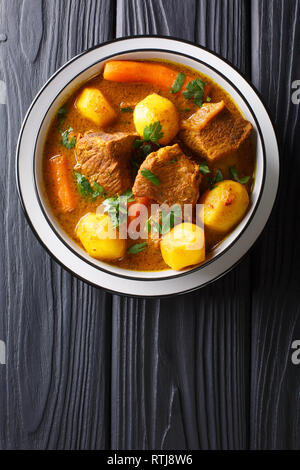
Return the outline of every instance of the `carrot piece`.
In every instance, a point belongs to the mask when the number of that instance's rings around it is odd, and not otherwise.
[[[131,61],[110,61],[105,64],[103,75],[104,79],[111,81],[123,83],[136,82],[141,82],[159,86],[160,87],[171,88],[178,74],[178,72],[166,66],[160,64]],[[182,93],[185,89],[188,83],[195,79],[192,77],[187,75],[179,93]],[[211,85],[205,85],[204,98],[206,99],[211,88]]]
[[[149,205],[150,200],[149,197],[145,196],[141,196],[139,197],[135,197],[135,200],[131,202],[128,203],[128,207],[133,204],[136,203],[142,204],[146,206],[150,206]]]
[[[176,79],[178,72],[163,65],[159,64],[130,61],[110,61],[105,64],[104,72],[103,75],[105,80],[120,82],[143,82],[171,88],[175,79]]]
[[[52,158],[48,161],[48,167],[49,175],[53,188],[53,192],[57,197],[59,202],[60,208],[63,212],[68,212],[74,210],[76,207],[77,199],[76,194],[72,186],[72,182],[69,174],[67,157],[64,155],[59,155]]]
[[[131,212],[134,215],[128,215],[127,218],[127,223],[128,225],[136,218],[140,216],[140,214],[142,206],[146,206],[148,208],[150,201],[149,197],[143,196],[145,197],[136,197],[134,201],[128,203],[127,208],[132,207]]]

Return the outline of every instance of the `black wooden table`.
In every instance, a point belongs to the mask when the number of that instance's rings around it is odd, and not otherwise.
[[[0,364],[0,449],[198,449],[300,449],[300,367],[292,363],[293,342],[300,339],[300,206],[299,187],[300,165],[300,107],[291,100],[293,82],[300,79],[300,0],[0,0],[0,267],[0,357],[5,364]],[[55,263],[38,243],[27,224],[18,200],[15,179],[14,153],[21,122],[32,99],[51,74],[71,57],[92,46],[117,37],[147,33],[177,36],[208,47],[228,59],[250,79],[260,92],[274,120],[281,150],[281,185],[278,201],[270,221],[254,248],[238,267],[221,279],[196,293],[167,300],[148,300],[120,297],[89,286],[72,276]],[[2,357],[6,342],[6,360]]]

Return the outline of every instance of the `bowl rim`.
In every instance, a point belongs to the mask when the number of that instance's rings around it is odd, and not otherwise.
[[[84,262],[105,273],[120,278],[124,278],[133,281],[160,281],[177,279],[198,272],[224,255],[233,246],[249,227],[258,208],[264,191],[266,176],[266,151],[264,138],[258,118],[248,100],[238,88],[235,83],[212,65],[194,56],[163,47],[154,47],[123,50],[102,57],[83,68],[76,74],[71,77],[57,93],[55,97],[43,113],[43,118],[39,125],[35,139],[33,160],[33,175],[35,192],[38,203],[49,226],[54,233],[65,246]],[[151,52],[170,53],[179,57],[186,57],[205,66],[220,76],[237,92],[248,109],[256,125],[262,149],[262,178],[258,194],[249,219],[243,228],[238,232],[236,237],[219,253],[197,267],[167,276],[155,277],[138,277],[138,271],[131,271],[137,275],[129,276],[108,270],[83,257],[64,240],[53,225],[43,207],[37,187],[35,166],[36,158],[36,149],[42,125],[53,103],[69,84],[80,75],[98,63],[109,59],[113,57],[142,51]],[[59,73],[76,60],[94,50],[113,43],[142,38],[153,39],[163,39],[185,43],[197,48],[208,52],[227,64],[241,76],[252,89],[259,99],[264,110],[269,117],[278,150],[278,141],[270,115],[259,93],[254,86],[240,70],[219,54],[207,48],[186,40],[182,40],[171,36],[155,35],[139,35],[135,36],[128,36],[104,42],[88,49],[73,57],[52,74],[34,98],[24,118],[18,140],[16,151],[16,175],[18,195],[27,220],[36,237],[49,254],[67,270],[79,278],[92,285],[99,287],[99,284],[91,282],[68,267],[50,250],[35,229],[27,211],[22,195],[19,170],[20,146],[24,129],[28,118],[35,103],[47,87]],[[178,295],[195,290],[208,284],[223,276],[237,265],[244,258],[260,236],[261,231],[256,239],[241,256],[238,260],[220,274],[198,286],[183,291],[165,295],[147,295],[144,297],[168,297],[174,295]],[[278,196],[278,183],[276,193],[270,213],[264,225],[264,227],[270,217]],[[122,291],[122,295],[141,297],[143,296],[133,294],[125,294]],[[105,288],[108,292],[119,292]],[[280,164],[278,157],[278,165]]]
[[[237,235],[223,250],[200,265],[172,275],[155,277],[155,281],[161,281],[172,278],[173,279],[185,276],[203,269],[227,252],[243,234],[247,229],[255,214],[263,193],[265,183],[266,161],[266,156],[265,145],[261,127],[253,110],[247,99],[241,93],[236,85],[222,73],[218,70],[200,59],[195,58],[187,54],[179,53],[166,49],[153,48],[149,49],[142,49],[130,50],[130,53],[151,51],[156,52],[162,52],[171,53],[180,56],[189,58],[199,63],[204,65],[215,72],[230,84],[240,96],[248,108],[256,124],[262,147],[263,166],[262,179],[261,185],[259,189],[259,193],[252,209],[251,215],[242,230],[239,231]],[[120,273],[116,273],[96,264],[91,260],[85,258],[71,247],[61,236],[53,225],[42,203],[38,189],[35,167],[36,167],[36,150],[41,129],[48,113],[58,95],[62,93],[69,84],[80,75],[95,65],[100,61],[96,61],[71,78],[59,92],[49,105],[39,126],[34,148],[33,171],[36,196],[41,209],[49,225],[63,244],[75,254],[81,258],[85,262],[102,271],[117,277],[134,280],[152,281],[154,279],[135,276],[131,276]],[[121,56],[129,53],[126,51],[112,54],[102,58],[101,62],[108,60],[116,56]],[[139,271],[129,270],[134,273],[139,273]]]

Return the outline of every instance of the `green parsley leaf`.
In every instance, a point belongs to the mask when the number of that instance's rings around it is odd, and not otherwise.
[[[188,83],[186,89],[183,93],[183,95],[187,100],[191,100],[193,98],[194,102],[198,107],[202,107],[204,94],[204,88],[206,84],[206,83],[202,81],[200,77],[199,77],[194,80]]]
[[[124,107],[120,108],[120,111],[123,113],[131,113],[133,112],[133,108],[129,107]]]
[[[97,182],[93,182],[93,190],[92,199],[95,200],[99,197],[97,196],[103,196],[105,195],[105,191],[102,185],[101,185]]]
[[[144,157],[145,158],[146,158],[148,154],[152,153],[153,150],[151,144],[145,144],[141,147],[141,151]]]
[[[103,187],[98,183],[93,181],[92,186],[91,186],[88,180],[85,176],[80,173],[76,171],[74,171],[74,175],[76,180],[76,184],[77,190],[81,196],[86,197],[87,197],[91,196],[94,201],[96,200],[98,196],[103,196],[105,195],[105,191]]]
[[[76,142],[75,138],[73,136],[70,141],[69,139],[69,135],[73,130],[73,128],[72,127],[68,127],[70,128],[61,133],[62,137],[62,143],[67,149],[71,149],[75,146]]]
[[[147,222],[147,228],[150,233],[152,227],[155,232],[163,235],[168,232],[173,228],[175,224],[181,220],[182,214],[180,205],[176,204],[172,206],[171,211],[167,211],[161,208],[160,215],[160,223],[157,222],[150,217]]]
[[[179,72],[176,78],[171,87],[170,92],[174,94],[179,92],[184,82],[185,78],[185,74]]]
[[[222,170],[218,170],[215,176],[209,179],[210,187],[211,190],[215,188],[215,184],[221,181],[223,181],[223,175],[221,171]]]
[[[181,207],[177,204],[172,207],[170,211],[168,212],[162,209],[161,214],[161,232],[159,232],[163,235],[171,230],[174,226],[176,222],[176,221],[180,220],[182,215],[181,211]]]
[[[146,157],[155,150],[155,145],[158,145],[151,142],[146,142],[140,139],[135,139],[133,143],[133,147],[135,148],[135,151],[131,160],[131,167],[132,179],[134,180],[136,176],[138,170]]]
[[[115,196],[105,199],[102,203],[104,207],[104,213],[108,213],[111,218],[113,228],[118,228],[127,214],[127,203],[135,200],[131,190],[129,189],[120,196]]]
[[[242,177],[244,178],[239,178],[238,172],[235,166],[234,167],[230,167],[229,171],[231,179],[232,179],[240,183],[241,184],[245,184],[249,181],[250,177],[251,176]]]
[[[150,233],[151,231],[151,221],[149,218],[146,222],[146,227],[148,232]]]
[[[131,189],[129,189],[125,191],[121,196],[126,198],[127,200],[127,202],[134,202],[135,200],[135,198],[133,194]]]
[[[145,243],[137,243],[133,245],[129,248],[128,248],[127,252],[131,254],[136,254],[142,251],[147,248],[148,245],[147,242],[143,242]]]
[[[112,224],[112,227],[116,228],[119,227],[119,200],[118,196],[114,196],[106,199],[103,202],[104,209],[104,213],[106,213],[110,215]]]
[[[62,139],[61,143],[68,149],[70,149],[74,147],[76,143],[76,140],[73,136],[70,141],[69,136],[69,135],[73,130],[73,128],[71,127],[64,131],[62,131],[62,127],[66,119],[66,118],[68,111],[67,107],[64,105],[58,110],[57,114],[58,120],[58,130],[62,137]]]
[[[178,161],[177,157],[173,158],[175,159],[170,160],[170,162],[168,163],[173,164]]]
[[[210,173],[210,170],[207,163],[205,162],[201,162],[199,166],[199,172],[205,175],[206,174]]]
[[[158,186],[161,184],[161,183],[158,177],[149,170],[145,168],[144,167],[141,171],[141,174],[155,185]]]
[[[68,110],[66,106],[67,105],[64,105],[60,107],[57,113],[59,117],[65,116],[67,114]]]
[[[182,113],[189,112],[190,110],[190,108],[182,108],[184,109],[180,109],[179,112]]]
[[[135,139],[133,142],[133,146],[136,150],[137,149],[143,145],[143,140],[139,139]]]
[[[92,187],[91,187],[89,182],[85,176],[80,173],[76,171],[74,171],[75,179],[76,177],[77,189],[78,191],[81,196],[86,197],[90,195],[92,195],[93,191]]]
[[[216,183],[222,181],[223,181],[223,176],[221,170],[218,170],[216,175],[215,177],[215,181]]]
[[[206,99],[207,102],[211,102],[211,97],[207,96]]]
[[[146,224],[148,232],[151,232],[152,228],[154,229],[152,230],[160,234],[161,232],[161,228],[160,224],[156,221],[154,220],[150,217],[147,221]]]
[[[138,171],[140,167],[140,165],[137,159],[136,159],[134,155],[130,162],[131,166],[131,170],[132,180],[134,180]]]
[[[158,143],[159,140],[163,137],[163,133],[161,131],[162,127],[160,121],[156,121],[156,122],[149,124],[149,126],[145,126],[143,133],[143,139],[146,141],[150,141],[154,143]]]
[[[58,120],[58,128],[60,133],[61,133],[61,129],[66,119],[66,114],[67,116],[68,111],[67,107],[64,105],[58,110],[57,114]]]

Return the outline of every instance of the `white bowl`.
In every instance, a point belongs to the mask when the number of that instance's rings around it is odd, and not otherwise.
[[[167,38],[146,36],[116,40],[91,49],[74,58],[58,70],[47,82],[35,98],[27,113],[22,126],[17,147],[16,160],[17,181],[19,194],[26,216],[37,237],[54,258],[75,275],[92,284],[118,293],[139,296],[164,296],[191,291],[218,278],[232,268],[245,254],[253,244],[261,232],[270,214],[276,197],[279,174],[279,155],[275,133],[269,115],[253,87],[244,79],[238,71],[217,55],[203,48],[184,41]],[[42,193],[42,151],[47,130],[54,114],[63,100],[72,90],[91,77],[101,72],[105,62],[111,58],[117,58],[134,60],[140,59],[163,58],[189,66],[209,76],[230,94],[244,115],[252,124],[256,132],[256,153],[257,157],[255,182],[251,199],[250,209],[245,217],[232,233],[217,247],[212,258],[202,265],[183,272],[172,271],[144,272],[121,269],[91,258],[65,234],[52,214]]]

